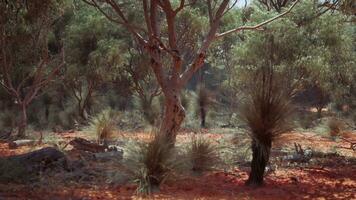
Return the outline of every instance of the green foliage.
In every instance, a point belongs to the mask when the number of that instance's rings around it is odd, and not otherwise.
[[[102,111],[102,112],[98,114],[90,120],[87,130],[95,135],[99,144],[103,144],[101,143],[107,144],[107,143],[112,137],[116,128],[118,121],[119,117],[117,112],[113,110],[109,109],[107,109]]]
[[[76,102],[79,111],[79,115],[83,120],[87,120],[86,115],[95,113],[95,108],[102,105],[103,102],[98,103],[97,97],[102,95],[101,92],[111,90],[120,95],[128,95],[123,97],[125,99],[129,96],[131,87],[127,73],[123,70],[123,66],[127,61],[128,53],[126,50],[132,43],[124,32],[106,20],[106,18],[92,8],[84,5],[83,1],[77,3],[78,8],[70,12],[69,19],[65,27],[64,40],[65,42],[67,67],[64,75],[65,80],[64,85],[71,93],[71,95]]]
[[[61,4],[55,0],[46,1],[38,0],[27,2],[15,0],[10,2],[1,2],[0,7],[1,11],[0,18],[5,20],[0,20],[0,28],[6,37],[3,42],[4,51],[3,55],[7,56],[7,59],[12,61],[11,65],[8,72],[11,76],[13,82],[12,84],[16,86],[22,83],[22,87],[32,85],[31,81],[34,77],[34,73],[38,67],[38,62],[44,58],[44,53],[48,48],[48,40],[50,34],[53,30],[50,24],[54,23],[54,19],[61,16]],[[46,63],[48,65],[43,69],[43,73],[47,73],[55,63],[54,59],[50,62]],[[55,58],[56,53],[49,51],[48,52],[47,58]]]

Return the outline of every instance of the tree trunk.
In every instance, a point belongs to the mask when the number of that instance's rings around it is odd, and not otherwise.
[[[27,125],[27,108],[25,104],[23,103],[20,108],[21,108],[21,115],[20,120],[18,126],[18,135],[16,135],[20,138],[23,138],[25,136]]]
[[[176,137],[176,136],[185,117],[185,111],[181,103],[180,96],[178,92],[172,92],[172,93],[165,94],[164,110],[163,119],[160,128],[160,133],[167,136],[167,138],[168,142],[174,145]]]
[[[79,115],[84,121],[88,120],[88,116],[85,105],[82,105],[78,104],[78,109]]]
[[[265,168],[269,160],[269,158],[271,147],[271,141],[269,141],[265,144],[260,143],[253,139],[252,144],[252,148],[253,156],[251,164],[251,171],[248,180],[246,181],[246,185],[251,186],[259,186],[263,185],[263,178],[265,170]]]
[[[322,115],[323,107],[321,106],[322,107],[318,107],[316,108],[317,112],[317,115],[318,119],[321,119]]]
[[[203,106],[200,106],[200,110],[201,122],[201,128],[205,128],[206,126],[206,112],[204,104]]]

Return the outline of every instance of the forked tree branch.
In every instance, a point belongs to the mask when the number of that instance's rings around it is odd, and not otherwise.
[[[196,71],[201,68],[204,62],[206,51],[210,45],[214,40],[218,39],[230,34],[238,32],[242,30],[260,30],[263,26],[268,24],[288,14],[295,6],[300,0],[296,0],[289,9],[282,13],[265,21],[253,26],[242,26],[225,32],[220,34],[216,34],[219,27],[219,23],[225,12],[224,12],[228,5],[228,0],[222,2],[216,13],[212,22],[211,23],[211,27],[203,43],[191,65],[187,68],[181,76],[180,85],[183,86],[188,82]]]
[[[201,46],[195,55],[193,61],[181,75],[180,53],[176,52],[177,48],[177,40],[175,26],[175,17],[179,11],[183,10],[188,5],[194,4],[196,1],[191,1],[187,4],[185,0],[180,0],[177,8],[174,9],[169,1],[157,0],[142,0],[144,16],[148,34],[148,39],[144,39],[136,30],[132,24],[127,19],[123,12],[122,6],[113,0],[102,0],[110,6],[117,15],[120,20],[120,24],[124,26],[138,41],[147,51],[151,57],[151,66],[156,76],[158,82],[164,91],[169,89],[172,80],[177,82],[178,86],[180,87],[184,86],[198,69],[202,67],[206,54],[206,52],[212,42],[227,35],[244,30],[259,30],[264,26],[288,14],[295,6],[299,0],[296,0],[289,9],[282,13],[265,21],[253,26],[242,26],[219,34],[217,34],[222,17],[234,6],[229,7],[229,0],[223,0],[218,5],[216,1],[213,6],[211,0],[207,0],[210,28]],[[160,7],[165,14],[168,28],[168,41],[169,49],[164,45],[160,39],[158,14]],[[173,58],[172,77],[168,78],[162,65],[161,58],[161,50],[167,51]],[[110,20],[111,16],[102,9],[102,4],[97,2],[99,0],[82,0],[90,5],[96,7],[101,12]],[[237,1],[235,0],[232,5],[235,5]]]
[[[299,1],[300,0],[296,0],[290,7],[289,9],[288,9],[284,12],[278,15],[267,20],[256,25],[250,26],[241,26],[230,30],[222,33],[218,34],[215,35],[215,39],[218,39],[230,34],[238,32],[244,30],[257,30],[266,25],[280,18],[281,18],[291,12],[292,10]]]

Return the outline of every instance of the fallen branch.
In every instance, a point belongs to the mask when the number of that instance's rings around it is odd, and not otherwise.
[[[23,139],[24,140],[20,140],[12,141],[8,142],[8,145],[9,149],[15,149],[21,146],[32,145],[33,145],[37,142],[35,140]]]
[[[69,144],[73,146],[73,148],[78,150],[91,152],[94,153],[105,152],[105,148],[106,150],[108,147],[104,145],[100,145],[87,140],[82,138],[76,138],[69,142]]]
[[[61,168],[68,169],[67,160],[65,154],[60,151],[54,148],[50,147],[47,147],[42,149],[27,153],[19,155],[11,156],[5,158],[6,161],[22,164],[20,165],[25,166],[29,173],[30,172],[37,172],[41,170],[44,170],[48,168],[56,166],[60,166]]]

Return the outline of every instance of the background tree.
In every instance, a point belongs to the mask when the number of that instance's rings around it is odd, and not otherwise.
[[[150,65],[150,60],[143,50],[142,50],[135,44],[131,43],[132,47],[128,50],[129,54],[128,61],[124,64],[123,69],[127,72],[129,80],[131,83],[131,88],[134,93],[139,99],[140,106],[143,113],[143,115],[147,122],[151,125],[155,125],[156,121],[160,114],[158,110],[153,107],[153,103],[155,98],[159,96],[161,93],[160,87],[159,87],[154,79],[154,76],[151,71],[147,66]]]
[[[119,2],[111,0],[100,1],[92,0],[84,0],[85,2],[94,7],[111,21],[124,27],[132,36],[135,41],[146,50],[151,59],[151,67],[161,88],[165,98],[163,119],[160,128],[160,132],[168,137],[169,141],[174,142],[177,133],[185,117],[185,111],[181,104],[179,96],[182,88],[186,85],[196,71],[203,66],[207,51],[212,42],[229,34],[241,31],[246,29],[251,30],[257,29],[285,15],[296,5],[297,1],[285,12],[257,25],[251,26],[245,26],[234,28],[222,33],[218,33],[220,22],[226,12],[232,9],[235,3],[228,0],[218,1],[197,2],[203,4],[198,11],[205,9],[205,12],[199,12],[207,15],[202,15],[202,19],[207,19],[208,22],[200,36],[194,43],[198,43],[197,48],[192,54],[190,61],[183,61],[183,47],[193,44],[189,42],[187,43],[179,39],[188,31],[179,28],[178,17],[186,12],[194,12],[196,0],[191,2],[182,0],[178,2],[162,1],[154,0],[150,1],[144,0],[140,3],[124,2]],[[139,13],[142,15],[136,17],[129,13]],[[140,26],[143,20],[145,26]]]
[[[126,54],[120,50],[126,49],[125,37],[123,33],[120,29],[113,29],[111,25],[106,19],[89,7],[81,7],[79,2],[71,13],[71,18],[66,28],[65,34],[66,48],[68,50],[66,58],[68,63],[66,69],[65,80],[64,84],[69,90],[74,98],[77,102],[78,115],[85,121],[92,112],[93,106],[98,89],[116,79],[121,66],[126,60]]]
[[[64,64],[64,54],[63,50],[57,49],[51,52],[48,47],[52,25],[60,13],[56,8],[59,4],[55,1],[39,1],[24,2],[22,1],[1,2],[0,7],[1,12],[0,31],[0,41],[1,53],[0,57],[1,65],[0,83],[7,93],[13,97],[13,102],[18,105],[20,112],[20,119],[18,125],[18,136],[23,138],[27,125],[27,109],[29,105],[36,97],[42,93],[44,88],[47,87],[56,76],[61,68]]]

